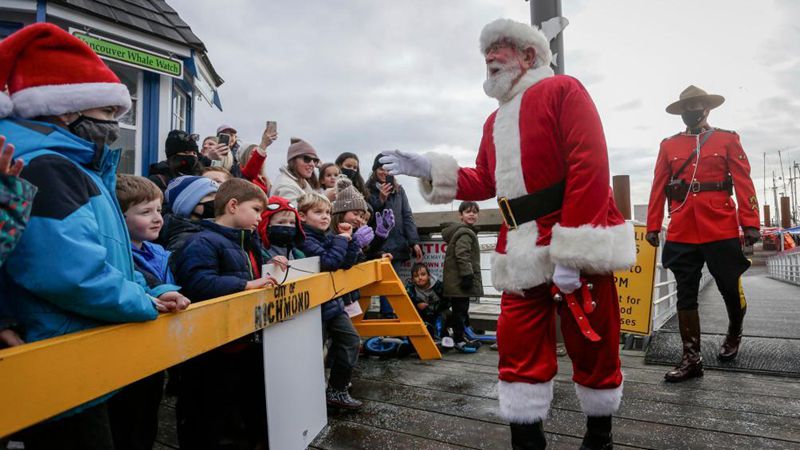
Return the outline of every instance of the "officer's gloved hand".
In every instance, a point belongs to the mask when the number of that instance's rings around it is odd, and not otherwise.
[[[659,247],[660,243],[659,234],[659,232],[647,232],[645,236],[645,240],[652,246],[655,247]]]
[[[431,170],[431,163],[428,158],[420,154],[400,151],[401,150],[391,150],[380,152],[384,155],[378,160],[391,175],[404,175],[431,180],[432,179]]]
[[[745,243],[748,246],[752,246],[761,239],[761,235],[759,229],[754,227],[743,227],[743,231]]]
[[[582,284],[580,280],[580,270],[578,269],[568,267],[558,264],[556,264],[553,276],[553,282],[560,291],[565,294],[569,294],[580,288]]]

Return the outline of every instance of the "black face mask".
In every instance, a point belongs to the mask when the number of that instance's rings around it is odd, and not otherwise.
[[[703,121],[705,110],[688,110],[681,113],[682,121],[691,129],[695,128]]]
[[[352,181],[355,181],[356,178],[358,174],[359,173],[355,170],[347,168],[342,168],[341,167],[340,172]]]
[[[177,172],[188,173],[194,167],[198,160],[198,157],[195,155],[174,155],[172,158],[174,159]]]
[[[296,236],[296,226],[278,225],[270,225],[267,230],[269,240],[271,245],[276,245],[282,247],[288,247],[293,244]]]
[[[119,122],[115,120],[103,120],[94,118],[84,115],[80,115],[77,119],[68,125],[68,129],[77,136],[94,143],[100,148],[115,142],[119,137]]]
[[[202,206],[202,214],[199,216],[203,219],[214,219],[215,217],[214,204],[214,200],[210,200],[205,202],[199,203],[200,206]]]

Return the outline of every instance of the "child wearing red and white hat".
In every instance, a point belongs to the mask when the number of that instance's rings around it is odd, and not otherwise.
[[[12,317],[23,331],[23,341],[32,342],[112,323],[154,320],[159,311],[175,310],[178,286],[168,285],[148,288],[141,274],[134,270],[130,241],[123,216],[114,195],[115,175],[120,153],[108,147],[119,135],[118,119],[131,108],[129,90],[86,44],[53,24],[37,23],[20,30],[0,42],[0,133],[16,145],[16,154],[26,163],[20,177],[38,187],[27,230],[1,269],[0,280],[0,315]],[[106,401],[110,396],[102,396],[23,432],[26,448],[113,448]]]

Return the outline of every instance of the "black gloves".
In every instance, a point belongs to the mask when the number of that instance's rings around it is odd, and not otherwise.
[[[645,239],[651,246],[655,247],[659,247],[660,243],[659,234],[659,232],[654,232],[650,231],[652,232],[647,232],[645,236]]]
[[[744,241],[747,246],[752,246],[761,239],[761,235],[759,229],[754,227],[743,227]]]

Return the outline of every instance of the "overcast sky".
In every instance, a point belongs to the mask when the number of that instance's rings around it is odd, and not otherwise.
[[[484,120],[498,105],[482,92],[485,67],[477,46],[481,27],[499,16],[530,22],[529,4],[523,0],[379,1],[288,1],[226,0],[224,9],[213,0],[168,0],[208,48],[210,59],[225,81],[220,90],[224,113],[201,104],[196,113],[196,132],[210,134],[224,121],[236,126],[245,142],[257,142],[265,120],[277,120],[280,137],[269,149],[268,172],[273,175],[284,162],[290,136],[303,137],[316,148],[323,160],[331,161],[344,150],[359,154],[366,173],[377,151],[394,148],[415,151],[447,151],[463,165],[473,165]],[[778,150],[782,148],[785,171],[800,155],[800,32],[795,19],[800,16],[800,1],[780,0],[755,2],[740,0],[699,1],[563,0],[563,14],[571,22],[564,32],[566,73],[581,80],[592,96],[602,117],[609,149],[612,175],[630,174],[634,204],[646,203],[660,141],[682,129],[681,119],[663,111],[689,83],[725,97],[727,101],[710,115],[710,125],[738,131],[751,162],[759,200],[763,202],[763,152],[767,152],[767,185],[772,186],[772,169],[779,177]],[[402,178],[415,210],[443,209],[424,204],[412,179]]]

